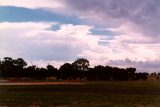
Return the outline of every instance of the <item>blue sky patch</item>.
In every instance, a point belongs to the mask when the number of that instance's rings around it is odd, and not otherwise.
[[[42,21],[45,22],[51,22],[55,21],[63,24],[71,24],[69,23],[76,24],[80,24],[81,22],[81,20],[76,17],[68,16],[61,15],[53,12],[49,12],[41,9],[30,9],[18,7],[6,6],[0,6],[0,22],[27,22],[31,21],[38,22]]]
[[[57,25],[54,25],[47,30],[50,30],[55,31],[60,30],[60,24],[55,24]]]
[[[107,30],[103,29],[105,30],[97,28],[92,28],[94,29],[91,29],[92,34],[95,35],[102,35],[111,36],[115,36],[116,35],[115,32],[109,31],[111,30]]]
[[[98,45],[105,46],[107,46],[109,43],[110,42],[104,41],[98,41]]]

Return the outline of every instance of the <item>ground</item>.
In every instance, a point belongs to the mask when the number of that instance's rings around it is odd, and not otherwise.
[[[66,81],[63,81],[59,82],[4,82],[0,83],[0,86],[12,86],[10,85],[14,86],[18,86],[16,85],[23,86],[27,86],[25,85],[30,86],[33,85],[31,86],[40,85],[82,85],[86,83],[84,82],[80,82]]]
[[[108,81],[110,82],[103,81],[95,82],[91,81],[79,82],[59,81],[61,82],[50,82],[46,84],[43,82],[33,82],[32,85],[29,85],[31,82],[26,85],[24,85],[28,83],[19,84],[21,83],[19,81],[18,84],[14,82],[11,86],[9,81],[8,85],[4,85],[5,82],[1,83],[0,88],[0,106],[13,107],[90,107],[143,107],[160,107],[160,82],[137,81]]]

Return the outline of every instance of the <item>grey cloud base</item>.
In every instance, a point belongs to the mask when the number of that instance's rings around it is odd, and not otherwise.
[[[66,2],[68,6],[69,7],[75,10],[81,14],[88,16],[89,14],[91,15],[95,15],[100,18],[105,22],[101,24],[106,24],[107,20],[110,19],[118,20],[116,23],[119,21],[119,24],[122,24],[128,22],[135,24],[135,27],[132,28],[137,30],[141,32],[148,36],[160,36],[160,29],[159,31],[160,23],[160,1],[158,0],[65,0],[65,4]]]

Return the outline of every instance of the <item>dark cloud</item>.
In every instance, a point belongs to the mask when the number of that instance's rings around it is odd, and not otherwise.
[[[122,24],[126,22],[130,22],[134,24],[135,24],[134,29],[148,35],[149,36],[158,36],[160,33],[159,26],[160,28],[160,1],[158,0],[66,0],[66,2],[68,5],[68,6],[84,15],[91,15],[96,14],[99,18],[103,19],[104,23],[103,24],[110,18],[114,20],[119,20],[119,24]]]
[[[160,60],[154,61],[134,61],[127,58],[128,59],[122,60],[113,60],[115,61],[111,60],[110,60],[108,64],[113,66],[128,67],[136,67],[138,72],[159,72],[160,68],[159,64],[160,66]]]
[[[160,61],[134,61],[127,58],[128,59],[122,60],[113,60],[115,61],[111,60],[110,60],[109,64],[120,65],[132,65],[137,67],[150,68],[160,68],[159,64],[160,66]]]

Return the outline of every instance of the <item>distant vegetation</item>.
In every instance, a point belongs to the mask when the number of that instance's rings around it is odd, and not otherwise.
[[[6,78],[17,78],[36,79],[40,80],[43,79],[51,78],[53,77],[57,79],[68,80],[107,80],[105,81],[114,80],[120,80],[124,81],[133,80],[146,80],[147,78],[148,73],[136,73],[136,68],[131,67],[129,68],[120,68],[116,67],[106,66],[99,65],[92,68],[89,67],[89,62],[87,59],[81,58],[78,59],[71,64],[70,63],[66,63],[64,64],[58,69],[51,65],[47,65],[47,67],[45,68],[39,68],[36,66],[35,65],[27,66],[27,62],[23,60],[25,59],[20,58],[16,59],[12,59],[11,57],[6,57],[1,61],[0,62],[0,77],[5,79]]]

